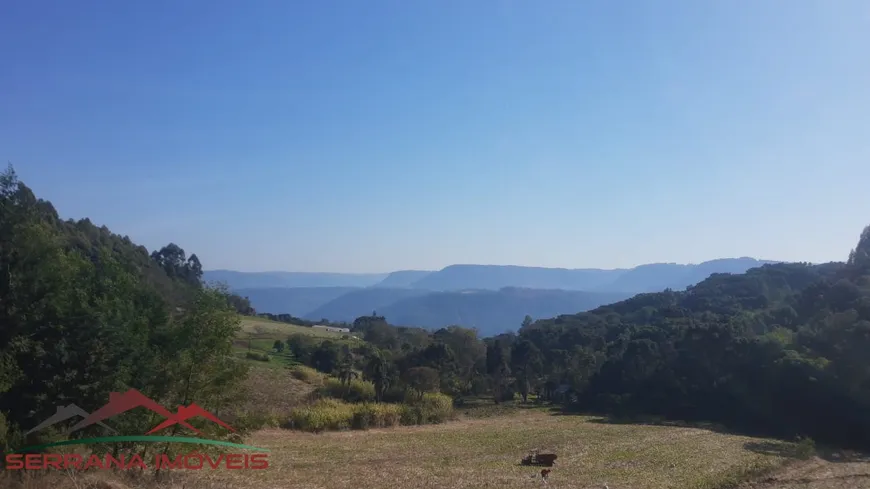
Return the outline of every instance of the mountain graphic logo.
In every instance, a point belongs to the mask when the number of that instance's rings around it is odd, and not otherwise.
[[[168,443],[221,446],[269,453],[268,449],[223,440],[186,436],[178,436],[157,433],[177,424],[199,435],[203,434],[187,421],[194,418],[204,418],[235,434],[235,429],[212,413],[195,403],[178,406],[175,413],[135,389],[130,389],[123,393],[111,392],[109,396],[109,402],[91,413],[74,404],[58,406],[55,413],[28,431],[25,436],[47,429],[49,427],[76,417],[83,418],[66,431],[66,435],[96,424],[113,435],[91,438],[70,438],[54,442],[14,449],[10,454],[18,454],[45,450],[49,448],[62,446],[125,442]],[[140,407],[166,418],[143,435],[119,435],[117,431],[102,421]]]
[[[65,406],[58,406],[56,413],[29,431],[28,434],[40,431],[48,427],[77,416],[84,418],[65,432],[68,434],[96,424],[114,433],[118,432],[101,422],[107,419],[139,407],[143,407],[162,416],[166,419],[145,434],[149,435],[177,424],[195,432],[200,435],[202,433],[186,421],[196,417],[203,417],[233,432],[236,430],[199,405],[192,403],[186,406],[179,406],[177,412],[173,413],[135,389],[131,389],[123,393],[112,392],[108,403],[92,413],[88,413],[83,409],[73,404]]]
[[[57,406],[56,413],[24,434],[26,436],[67,420],[76,416],[84,418],[88,418],[91,414],[73,403],[66,406]],[[110,432],[117,434],[117,431],[101,422],[96,423]],[[68,429],[67,434],[71,433]]]

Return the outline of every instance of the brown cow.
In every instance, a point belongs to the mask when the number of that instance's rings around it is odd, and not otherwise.
[[[551,471],[551,469],[542,469],[540,473],[542,478],[544,482],[548,482],[548,477]]]

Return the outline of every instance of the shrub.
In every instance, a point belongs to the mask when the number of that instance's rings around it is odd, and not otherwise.
[[[322,373],[312,368],[301,365],[297,365],[290,368],[290,374],[297,379],[310,384],[319,385],[323,383],[326,376]]]
[[[809,437],[797,437],[794,445],[796,454],[799,458],[806,459],[812,458],[816,453],[816,447],[815,443],[813,439]]]
[[[333,399],[322,399],[311,405],[293,410],[290,414],[289,427],[295,429],[317,432],[331,430],[360,429],[389,427],[399,424],[401,405],[396,405],[369,403],[351,404]]]
[[[406,425],[437,424],[454,418],[453,401],[451,397],[441,393],[425,393],[421,399],[413,395],[408,395],[406,403],[401,405],[401,424]]]
[[[370,382],[358,380],[353,380],[347,385],[342,384],[338,379],[332,378],[327,378],[321,387],[314,392],[314,396],[319,398],[328,397],[345,400],[352,403],[369,402],[374,401],[376,397],[374,384]]]
[[[268,354],[248,351],[250,352],[246,352],[246,358],[248,359],[265,362],[269,362],[270,358]]]
[[[400,404],[400,421],[402,425],[418,425],[423,424],[424,418],[422,408],[419,406],[414,406],[406,404]]]
[[[227,421],[235,428],[237,432],[246,433],[264,428],[272,428],[280,426],[280,418],[275,412],[261,411],[246,411],[244,412],[236,413],[227,417]]]
[[[454,414],[453,407],[453,400],[451,397],[441,393],[425,393],[422,400],[415,404],[421,407],[423,422],[427,424],[435,424],[444,422],[452,419]]]
[[[387,388],[382,397],[383,402],[392,403],[399,403],[404,402],[407,394],[405,389],[401,387],[397,386],[392,386]]]
[[[353,429],[383,428],[399,425],[416,425],[440,423],[453,418],[453,403],[451,397],[441,394],[430,393],[425,395],[423,399],[413,404],[359,403],[353,404],[334,399],[321,399],[308,406],[291,411],[287,427],[300,430],[316,432]]]
[[[294,409],[290,414],[289,424],[291,428],[317,432],[328,430],[340,430],[350,428],[353,415],[352,408],[348,405],[339,401],[331,399],[324,399],[303,408]]]
[[[353,412],[352,425],[353,429],[358,429],[379,428],[395,426],[399,424],[401,419],[400,412],[401,406],[397,405],[372,403],[363,403],[354,406]]]

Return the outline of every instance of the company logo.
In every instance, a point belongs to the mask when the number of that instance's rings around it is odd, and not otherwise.
[[[59,406],[54,414],[30,430],[26,434],[38,432],[69,419],[79,417],[84,418],[64,433],[68,435],[92,425],[97,425],[116,436],[69,440],[40,445],[25,447],[6,455],[6,470],[74,469],[149,468],[140,455],[134,455],[128,459],[122,455],[118,458],[108,455],[101,457],[93,453],[87,460],[77,454],[22,453],[37,451],[60,446],[115,442],[179,443],[221,446],[263,452],[268,450],[251,446],[223,441],[192,437],[153,435],[159,431],[178,425],[198,434],[202,433],[186,421],[198,417],[204,418],[234,433],[235,429],[195,403],[178,407],[177,412],[173,413],[135,389],[131,389],[124,393],[112,392],[108,403],[91,414],[74,404]],[[152,468],[158,468],[200,470],[207,466],[232,470],[247,469],[264,469],[268,467],[268,456],[264,453],[246,453],[222,454],[215,458],[194,452],[171,459],[166,454],[154,456]],[[166,419],[143,435],[133,436],[121,436],[102,421],[140,407],[145,408],[162,416]]]

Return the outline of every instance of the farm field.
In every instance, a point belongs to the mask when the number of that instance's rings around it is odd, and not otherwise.
[[[736,482],[751,472],[782,467],[792,449],[790,443],[717,433],[697,428],[606,424],[585,416],[556,416],[540,410],[521,410],[516,414],[484,419],[471,419],[440,425],[315,434],[270,429],[255,433],[247,442],[270,449],[270,469],[256,472],[240,471],[204,472],[193,475],[188,487],[338,489],[377,489],[393,487],[438,488],[521,488],[541,485],[541,480],[531,478],[541,469],[518,464],[531,448],[555,452],[560,456],[550,476],[549,488],[602,488],[606,482],[610,489],[717,488],[728,482]]]
[[[870,458],[855,453],[819,451],[812,459],[800,459],[798,446],[788,442],[719,433],[699,428],[619,424],[609,424],[589,416],[558,416],[539,409],[520,409],[509,415],[479,419],[468,419],[440,425],[315,434],[268,428],[252,434],[245,442],[268,449],[270,468],[259,471],[207,470],[169,474],[159,481],[106,472],[72,473],[53,473],[44,478],[17,481],[13,478],[0,478],[1,489],[331,489],[367,489],[400,488],[429,489],[513,488],[545,487],[565,489],[791,489],[870,489]],[[541,468],[520,465],[519,460],[532,448],[560,455],[546,485],[536,476]]]
[[[241,318],[243,334],[263,334],[267,333],[283,340],[289,335],[298,333],[331,339],[341,339],[344,334],[322,330],[305,326],[289,324],[257,317],[251,317],[243,316]]]
[[[286,341],[289,336],[296,334],[301,334],[324,340],[330,340],[338,342],[354,342],[363,341],[345,334],[332,332],[310,327],[279,322],[257,317],[241,316],[241,331],[233,346],[235,356],[259,367],[283,369],[296,363],[290,355],[274,353],[273,348],[275,340]],[[250,351],[266,355],[271,358],[269,362],[263,362],[246,358],[246,353]]]

